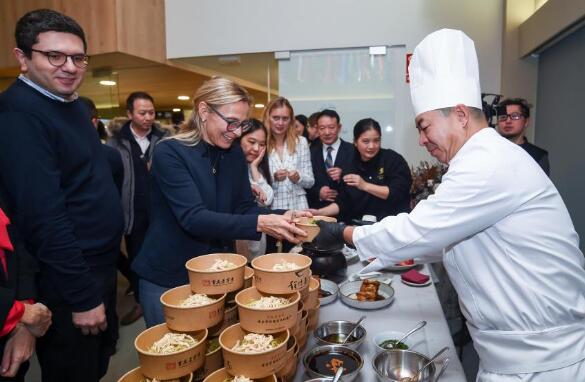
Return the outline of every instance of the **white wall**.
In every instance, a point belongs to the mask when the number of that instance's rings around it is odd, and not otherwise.
[[[410,53],[427,33],[443,27],[463,29],[475,42],[479,57],[482,86],[485,92],[498,92],[500,88],[500,78],[503,12],[503,0],[266,0],[166,0],[166,30],[168,58],[175,58],[244,53],[389,45],[404,44]]]

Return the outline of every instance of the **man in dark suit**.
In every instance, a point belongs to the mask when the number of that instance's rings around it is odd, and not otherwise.
[[[311,147],[311,160],[315,179],[315,183],[313,187],[307,190],[308,203],[310,208],[317,209],[324,207],[335,201],[343,174],[347,172],[351,165],[354,153],[354,149],[352,144],[342,140],[339,136],[342,127],[338,113],[334,110],[326,109],[319,113],[317,120],[319,139]]]

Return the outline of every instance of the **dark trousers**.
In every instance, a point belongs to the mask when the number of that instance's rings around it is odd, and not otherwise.
[[[48,306],[52,313],[52,325],[45,335],[37,340],[37,354],[41,368],[43,382],[96,382],[106,374],[110,356],[114,354],[118,333],[118,319],[116,313],[116,271],[113,264],[110,268],[92,269],[92,275],[101,286],[103,302],[105,306],[108,326],[107,330],[97,335],[83,335],[80,329],[73,326],[71,309],[64,302],[58,294],[57,289],[48,279],[42,277],[39,283],[39,300]]]
[[[140,251],[145,238],[149,222],[148,217],[148,213],[137,211],[135,214],[134,225],[131,234],[125,236],[126,247],[128,256],[128,265],[130,266]],[[139,302],[139,292],[138,277],[136,273],[130,269],[127,277],[131,287],[134,292],[135,301]]]

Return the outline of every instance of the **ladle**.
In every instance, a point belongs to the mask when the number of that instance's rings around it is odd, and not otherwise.
[[[339,381],[344,370],[344,368],[343,367],[339,367],[334,377],[332,382],[337,382]]]
[[[419,377],[421,372],[432,363],[442,354],[449,349],[448,347],[444,347],[438,352],[425,364],[420,368],[418,370],[412,377],[404,377],[400,379],[400,382],[418,382]]]
[[[345,338],[341,344],[342,345],[344,345],[349,339],[357,329],[366,317],[367,316],[362,316],[357,322],[354,327]]]
[[[401,338],[394,343],[395,344],[390,343],[391,347],[390,347],[386,349],[391,349],[398,345],[400,343],[406,338],[415,332],[423,327],[427,324],[427,322],[423,320],[424,321],[420,321],[413,329],[408,332]]]

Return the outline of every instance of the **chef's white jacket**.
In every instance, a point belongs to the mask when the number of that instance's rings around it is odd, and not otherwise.
[[[451,281],[459,295],[460,304],[480,359],[480,368],[487,373],[510,374],[534,373],[567,367],[585,359],[585,281],[584,258],[578,247],[578,238],[567,210],[557,190],[535,161],[521,148],[502,137],[491,128],[484,128],[470,138],[449,163],[449,168],[435,194],[420,202],[411,213],[388,217],[377,224],[354,228],[353,239],[361,259],[377,258],[365,271],[380,269],[406,259],[413,258],[419,263],[443,260]],[[585,375],[575,376],[573,380],[585,380]]]

